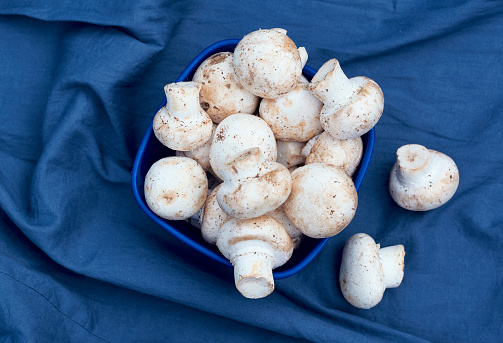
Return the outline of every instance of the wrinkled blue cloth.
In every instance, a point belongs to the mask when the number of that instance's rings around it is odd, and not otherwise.
[[[499,1],[345,1],[279,2],[195,1],[51,1],[7,0],[0,3],[0,342],[282,342],[299,341],[330,342],[501,342],[503,338],[503,176],[502,132],[503,128],[503,3]],[[331,239],[314,261],[295,275],[276,281],[276,289],[270,296],[259,300],[244,299],[235,289],[232,271],[202,256],[153,223],[140,209],[131,192],[131,170],[138,146],[164,95],[163,85],[173,82],[195,55],[215,41],[242,37],[258,28],[284,27],[297,46],[305,46],[309,54],[308,65],[316,69],[329,59],[336,57],[349,77],[364,75],[377,81],[385,95],[385,110],[376,128],[376,145],[370,168],[360,190],[358,210],[352,223],[341,233]],[[461,181],[456,195],[443,207],[427,212],[409,212],[397,206],[388,194],[388,178],[398,147],[413,142],[450,155],[458,165]],[[344,242],[357,232],[367,233],[383,246],[401,244],[405,245],[405,277],[400,287],[387,290],[381,303],[369,310],[356,309],[344,300],[337,281]]]

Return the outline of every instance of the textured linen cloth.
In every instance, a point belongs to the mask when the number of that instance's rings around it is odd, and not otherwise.
[[[0,2],[0,341],[5,342],[336,342],[501,342],[503,338],[503,202],[502,151],[503,111],[503,3],[499,1],[281,1],[51,1],[5,0]],[[276,290],[265,299],[247,300],[235,290],[232,270],[204,257],[156,225],[141,211],[131,192],[131,171],[137,148],[164,95],[163,85],[173,82],[193,57],[210,44],[224,39],[239,38],[257,29],[283,27],[298,46],[305,46],[309,54],[308,65],[317,69],[330,58],[337,58],[348,77],[364,75],[377,81],[385,96],[385,112],[376,127],[376,144],[370,167],[359,193],[359,202],[355,220],[341,233],[330,240],[318,256],[302,271],[276,282]],[[451,156],[460,170],[460,185],[452,200],[441,208],[427,212],[412,212],[399,208],[388,194],[388,178],[398,147],[414,142]],[[344,300],[337,280],[344,241],[357,232],[367,233],[383,246],[405,245],[405,277],[400,287],[387,290],[381,303],[369,310],[356,309]]]

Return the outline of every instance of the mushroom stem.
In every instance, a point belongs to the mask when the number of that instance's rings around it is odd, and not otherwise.
[[[224,182],[230,182],[233,180],[241,180],[254,177],[258,175],[262,164],[260,163],[261,161],[260,149],[256,147],[246,150],[225,165],[224,169],[220,170],[220,173]]]
[[[404,257],[405,253],[403,245],[396,245],[383,248],[379,249],[379,257],[381,264],[383,272],[383,282],[386,288],[394,288],[398,287],[401,283],[403,279],[404,273]]]
[[[249,298],[255,299],[264,297],[271,293],[274,289],[274,281],[272,271],[272,259],[270,255],[262,253],[252,252],[236,257],[234,261],[234,270],[235,284],[239,292]]]
[[[397,178],[401,182],[410,184],[422,179],[434,171],[434,163],[430,163],[430,153],[428,149],[423,146],[415,144],[410,144],[401,147],[397,151]]]
[[[200,111],[199,94],[201,88],[201,84],[196,82],[184,82],[179,84],[174,83],[166,85],[164,89],[167,101],[166,105],[167,111],[171,116],[182,119],[192,116],[194,112]]]
[[[325,106],[336,106],[348,97],[353,91],[353,83],[344,73],[337,59],[331,59],[324,64],[318,71],[312,79],[310,87],[313,93],[323,102]]]
[[[298,50],[302,66],[303,69],[306,64],[308,59],[308,54],[305,48],[306,47],[300,47],[296,50]]]

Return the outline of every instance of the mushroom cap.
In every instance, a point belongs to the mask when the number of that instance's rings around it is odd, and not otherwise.
[[[384,107],[384,97],[381,89],[376,82],[363,76],[359,76],[350,79],[353,84],[353,91],[346,100],[338,104],[331,106],[325,105],[320,113],[320,121],[323,128],[331,134],[334,138],[341,139],[353,139],[366,133],[374,127],[381,117]]]
[[[217,201],[217,193],[221,186],[221,184],[212,190],[208,196],[204,205],[201,222],[201,232],[203,239],[207,242],[211,244],[216,244],[218,236],[218,232],[223,224],[231,218],[231,217],[224,212],[220,207]]]
[[[204,171],[209,171],[211,168],[209,157],[210,150],[212,141],[214,133],[217,126],[214,122],[212,133],[209,140],[202,146],[198,148],[188,151],[177,151],[176,156],[192,158],[193,159],[200,164]]]
[[[310,152],[316,141],[321,135],[321,133],[308,140],[302,149],[301,153],[304,158],[306,158],[309,156]]]
[[[224,119],[229,116],[236,113],[254,113],[258,106],[260,99],[246,90],[235,80],[233,62],[233,53],[229,52],[221,52],[211,56],[200,65],[194,74],[193,81],[197,81],[202,83],[200,94],[200,100],[201,106],[208,114],[215,123],[219,123]]]
[[[217,246],[222,254],[232,263],[235,257],[248,253],[262,253],[267,254],[271,253],[273,259],[271,265],[273,269],[283,265],[290,259],[293,251],[292,241],[287,232],[279,222],[269,216],[263,215],[255,218],[245,219],[232,218],[223,224],[218,235]]]
[[[428,149],[423,146],[415,144],[409,144],[403,146],[397,150],[397,161],[394,165],[390,173],[389,186],[390,195],[399,206],[406,209],[416,211],[426,211],[440,207],[451,199],[457,190],[459,183],[459,171],[454,161],[448,156],[440,152],[434,150]],[[400,180],[404,178],[403,174],[407,175],[406,180]]]
[[[292,180],[289,170],[283,165],[276,162],[269,162],[261,160],[260,149],[256,147],[245,151],[227,164],[226,168],[220,171],[224,177],[224,181],[217,194],[217,200],[222,210],[230,216],[238,218],[252,218],[260,216],[273,210],[285,202],[290,193],[292,185]]]
[[[258,147],[265,161],[276,161],[277,153],[276,141],[273,133],[265,121],[254,115],[238,113],[225,118],[216,128],[210,151],[210,163],[213,170],[218,177],[222,180],[222,176],[219,170],[225,168],[226,164],[238,155],[249,148]]]
[[[314,238],[324,238],[334,236],[343,230],[351,221],[355,214],[358,202],[358,196],[353,181],[341,168],[322,163],[316,163],[303,166],[293,171],[292,176],[293,183],[290,195],[283,205],[286,214],[293,224],[305,235]]]
[[[207,197],[208,183],[206,175],[201,166],[195,161],[189,158],[183,157],[166,157],[154,163],[146,174],[144,188],[146,203],[153,212],[162,218],[170,220],[183,220],[188,218],[195,214],[203,205]]]
[[[273,29],[269,30],[258,30],[245,35],[237,45],[234,52],[233,61],[236,79],[243,87],[253,94],[263,98],[275,98],[292,90],[298,82],[302,74],[302,63],[300,55],[294,42],[285,34],[285,33]]]
[[[197,82],[180,82],[169,84],[165,86],[165,90],[167,102],[156,114],[153,121],[153,130],[156,137],[162,144],[173,150],[180,151],[189,151],[203,146],[210,138],[212,134],[212,123],[211,119],[205,111],[200,107],[198,98],[201,84]]]
[[[309,89],[309,83],[298,83],[296,87],[291,91],[274,99],[263,99],[260,104],[259,109],[259,116],[269,124],[277,140],[286,141],[305,142],[323,131],[320,121],[320,114],[323,104]]]
[[[291,238],[293,243],[294,249],[298,247],[303,237],[302,232],[295,227],[286,214],[282,206],[279,207],[272,211],[267,213],[266,215],[271,217],[279,222],[288,233]]]
[[[321,163],[327,163],[342,168],[351,177],[360,163],[363,153],[363,145],[361,137],[345,140],[334,139],[329,133],[324,131],[315,142],[304,164]]]
[[[344,247],[340,272],[339,279],[341,290],[345,299],[352,305],[358,308],[364,309],[368,309],[378,304],[382,299],[386,286],[383,280],[383,273],[379,257],[379,253],[380,245],[376,244],[373,238],[366,234],[362,233],[358,233],[349,238]]]

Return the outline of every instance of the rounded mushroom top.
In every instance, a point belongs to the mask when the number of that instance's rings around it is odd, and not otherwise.
[[[201,166],[195,161],[189,158],[183,157],[166,157],[154,163],[146,174],[144,188],[146,203],[153,212],[164,219],[173,220],[181,220],[189,218],[197,212],[203,205],[207,197],[208,183],[206,175]]]
[[[205,202],[201,218],[201,232],[203,239],[207,242],[211,244],[216,244],[218,232],[223,224],[231,218],[221,209],[217,201],[217,193],[220,188],[222,184],[220,184],[210,192]]]
[[[222,180],[221,170],[226,167],[226,164],[247,149],[255,147],[259,147],[262,156],[265,161],[275,161],[277,156],[277,148],[273,133],[265,121],[259,117],[248,114],[234,114],[224,119],[216,128],[210,151],[210,163],[213,170],[218,177]]]
[[[274,133],[276,140],[286,141],[305,142],[323,131],[320,121],[320,114],[323,104],[318,98],[311,93],[308,83],[298,83],[296,87],[291,91],[274,99],[263,99],[260,104],[259,109],[260,117],[268,123]]]
[[[286,30],[276,29],[269,30],[258,30],[244,36],[235,48],[233,59],[234,68],[237,81],[246,89],[253,94],[263,98],[274,98],[290,91],[294,88],[299,81],[302,74],[303,61],[299,52],[295,44],[286,34]]]
[[[217,245],[221,253],[234,264],[233,260],[242,255],[251,253],[271,255],[272,259],[271,268],[279,267],[288,261],[292,254],[293,250],[292,240],[286,231],[279,222],[268,216],[264,215],[256,218],[246,219],[232,218],[223,224],[218,235]]]
[[[293,224],[305,235],[314,238],[324,238],[334,236],[343,230],[351,221],[355,215],[358,202],[358,196],[352,180],[342,169],[325,163],[314,163],[295,169],[292,173],[292,189],[289,197],[283,205],[286,214]]]
[[[368,235],[363,233],[359,233],[350,237],[344,246],[340,274],[340,283],[342,292],[344,296],[353,306],[364,309],[371,308],[380,302],[383,296],[386,286],[383,280],[383,273],[379,257],[379,253],[380,245],[375,243],[374,239]]]
[[[455,193],[459,184],[459,171],[454,161],[448,156],[442,153],[417,144],[409,144],[401,147],[397,150],[397,160],[390,173],[389,190],[392,197],[398,205],[406,209],[416,211],[425,211],[437,208],[449,201]]]
[[[202,84],[199,98],[201,106],[208,114],[215,123],[219,123],[224,119],[229,116],[236,113],[254,113],[259,103],[260,99],[246,90],[235,80],[233,62],[233,53],[229,52],[221,52],[211,56],[200,65],[194,74],[193,81],[201,82]]]
[[[312,148],[304,164],[321,163],[327,163],[341,168],[348,173],[351,177],[360,163],[363,153],[363,143],[361,137],[357,137],[353,139],[345,140],[339,140],[332,137],[329,133],[325,131],[318,138]]]

